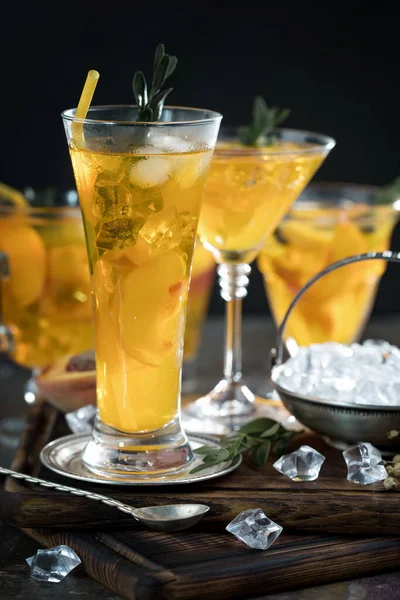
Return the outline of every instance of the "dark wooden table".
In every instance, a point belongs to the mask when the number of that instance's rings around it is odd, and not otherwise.
[[[5,599],[43,600],[52,599],[55,593],[64,598],[78,596],[83,599],[98,597],[107,600],[119,600],[116,595],[87,577],[82,568],[77,568],[59,584],[46,584],[31,579],[25,559],[36,552],[38,545],[32,540],[6,524],[0,522],[0,598]],[[342,582],[273,595],[263,596],[261,600],[388,600],[400,600],[400,571],[351,581]],[[246,315],[243,338],[244,372],[253,389],[258,389],[267,382],[268,351],[274,343],[274,327],[268,318],[249,318]],[[200,381],[199,392],[204,392],[214,384],[222,371],[223,323],[220,318],[210,318],[205,329],[199,360],[198,376]],[[0,418],[26,415],[26,406],[23,400],[23,387],[29,375],[5,361],[0,363]],[[385,318],[373,319],[367,329],[364,336],[385,339],[400,346],[400,317],[390,316]],[[15,450],[0,435],[0,465],[9,466]]]

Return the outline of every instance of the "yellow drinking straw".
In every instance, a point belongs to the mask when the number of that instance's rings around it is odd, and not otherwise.
[[[87,115],[99,78],[99,72],[95,70],[89,70],[81,95],[75,115],[75,118],[80,119],[85,119]],[[72,125],[72,135],[75,142],[80,147],[84,145],[83,130],[83,123],[75,122]]]
[[[26,208],[29,204],[25,196],[20,191],[5,184],[0,181],[0,201],[3,199],[10,201],[16,208]]]

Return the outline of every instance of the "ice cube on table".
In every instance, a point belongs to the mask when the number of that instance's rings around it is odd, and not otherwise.
[[[363,442],[349,448],[342,453],[348,469],[347,478],[350,481],[362,485],[372,484],[384,480],[387,476],[386,468],[381,464],[382,460],[382,456],[379,450],[370,443]]]
[[[31,557],[26,559],[31,571],[31,577],[40,581],[55,583],[59,583],[75,568],[82,562],[73,549],[66,545],[61,545],[47,549],[40,549]]]
[[[320,453],[308,445],[302,445],[299,449],[289,454],[281,456],[273,465],[276,470],[296,482],[312,481],[318,478],[321,467],[325,460],[325,457]]]
[[[226,530],[234,535],[238,539],[251,548],[265,550],[269,548],[276,540],[282,531],[282,527],[268,518],[261,508],[246,510],[242,512],[229,523]]]

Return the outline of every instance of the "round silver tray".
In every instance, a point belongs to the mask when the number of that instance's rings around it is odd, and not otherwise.
[[[296,295],[290,305],[282,322],[277,331],[276,348],[271,350],[271,363],[272,369],[271,380],[274,388],[278,394],[287,410],[295,416],[297,420],[309,429],[332,440],[342,443],[357,443],[363,441],[382,447],[400,446],[400,438],[389,439],[387,434],[391,430],[400,430],[400,398],[398,406],[387,406],[330,401],[320,398],[304,395],[299,392],[293,392],[282,387],[278,382],[280,372],[283,368],[284,348],[283,333],[291,313],[298,301],[314,283],[329,273],[348,264],[368,260],[383,260],[400,263],[400,253],[386,252],[373,252],[355,255],[333,263],[310,279]]]
[[[89,483],[103,484],[123,486],[153,486],[195,483],[216,478],[231,472],[241,464],[243,458],[239,455],[232,459],[193,474],[189,472],[202,463],[203,456],[194,454],[194,458],[185,468],[174,474],[155,476],[147,479],[133,475],[129,478],[102,477],[89,471],[81,461],[82,450],[90,438],[90,434],[72,434],[57,439],[47,444],[41,451],[40,460],[44,466],[60,475]],[[208,436],[189,435],[188,440],[193,450],[205,444],[221,447],[217,439]]]

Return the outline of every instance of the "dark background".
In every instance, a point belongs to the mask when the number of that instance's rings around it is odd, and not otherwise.
[[[140,69],[150,73],[154,48],[158,42],[164,42],[169,53],[178,55],[179,65],[171,80],[174,90],[170,97],[171,103],[204,107],[223,112],[225,125],[248,123],[253,96],[262,93],[269,104],[291,108],[287,126],[326,133],[337,139],[337,145],[313,181],[342,181],[379,185],[387,184],[400,174],[399,147],[400,132],[398,84],[399,43],[398,19],[394,11],[370,14],[361,2],[347,2],[342,8],[330,3],[300,4],[239,2],[235,6],[219,2],[151,2],[84,0],[64,3],[26,1],[2,4],[0,48],[1,64],[0,110],[1,120],[0,180],[16,187],[74,186],[72,172],[60,116],[62,109],[76,106],[88,69],[97,69],[102,75],[93,101],[97,104],[134,102],[131,84],[133,73]],[[391,264],[382,282],[375,310],[379,312],[398,311],[397,282],[400,268]],[[245,312],[268,312],[260,277],[255,274],[245,306]],[[212,312],[222,312],[223,306],[216,291],[212,300]],[[400,231],[397,227],[392,243],[392,249],[400,248]]]

